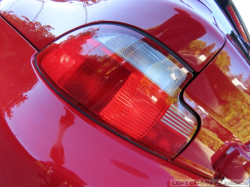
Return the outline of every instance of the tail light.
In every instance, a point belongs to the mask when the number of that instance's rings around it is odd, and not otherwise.
[[[101,24],[102,25],[85,27],[67,35],[43,50],[37,57],[36,62],[38,68],[43,75],[63,97],[85,114],[104,126],[123,137],[148,150],[165,158],[171,158],[177,154],[187,143],[194,133],[197,125],[196,120],[192,114],[183,107],[181,105],[178,100],[179,94],[184,85],[193,76],[175,58],[147,37],[132,30],[121,26]]]

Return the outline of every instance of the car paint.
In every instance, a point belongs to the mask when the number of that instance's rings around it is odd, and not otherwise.
[[[117,1],[113,0],[99,1],[92,1],[92,4],[88,4],[88,1],[81,0],[73,1],[62,1],[58,0],[50,1],[22,0],[16,1],[2,1],[0,8],[2,16],[12,25],[18,30],[39,50],[43,48],[57,38],[70,31],[81,26],[101,22],[109,22],[118,23],[134,27],[154,37],[170,48],[175,54],[179,56],[192,68],[196,71],[200,71],[211,59],[224,44],[225,39],[214,21],[213,17],[200,2],[197,7],[188,4],[184,1],[152,0],[137,1],[131,0]],[[28,10],[24,8],[27,3],[34,8]],[[138,8],[143,6],[143,10]],[[201,14],[201,10],[206,12]]]
[[[2,16],[10,24],[26,39],[31,42],[32,46],[27,43],[16,33],[6,38],[16,38],[18,45],[13,45],[13,40],[7,42],[5,37],[0,38],[4,43],[0,58],[7,62],[14,62],[7,64],[0,64],[2,71],[9,72],[10,79],[5,77],[1,80],[11,80],[8,84],[3,87],[5,91],[2,101],[2,110],[7,124],[28,153],[35,158],[34,162],[42,168],[57,167],[51,163],[57,159],[63,160],[63,155],[59,155],[53,159],[52,153],[56,146],[64,153],[65,165],[59,169],[71,175],[70,171],[78,175],[81,185],[100,186],[136,186],[169,185],[170,179],[182,180],[187,179],[195,181],[205,179],[194,172],[211,179],[215,173],[212,167],[210,158],[222,143],[226,141],[245,142],[237,129],[229,128],[223,119],[217,119],[221,114],[219,109],[231,104],[231,102],[217,102],[225,99],[225,94],[230,88],[237,91],[232,93],[244,98],[248,97],[246,92],[236,86],[232,86],[230,70],[240,67],[244,72],[244,76],[249,75],[249,68],[242,56],[237,52],[235,47],[228,40],[223,48],[229,26],[220,25],[213,16],[216,12],[209,3],[204,1],[198,2],[190,1],[126,1],[122,3],[110,0],[89,5],[84,1],[49,1],[50,6],[43,1],[23,0],[23,4],[16,6],[16,1],[2,1],[0,6]],[[186,89],[184,93],[184,99],[201,117],[201,129],[192,143],[172,162],[161,159],[118,137],[95,123],[74,109],[54,92],[35,71],[33,64],[33,58],[36,52],[68,32],[86,25],[101,22],[111,22],[129,25],[155,37],[183,59],[196,72],[203,70]],[[232,68],[226,68],[222,70],[216,64],[216,59],[225,51],[230,56]],[[74,116],[74,124],[66,130],[60,127],[60,119],[68,113]],[[181,33],[165,30],[169,26],[174,26],[180,25],[179,29],[184,29]],[[199,48],[195,50],[190,46],[195,43],[205,45],[207,50]],[[223,129],[228,137],[220,139],[221,133],[212,128]],[[176,44],[180,39],[182,35],[186,42],[184,47]],[[34,10],[22,9],[27,3],[34,6]],[[88,12],[79,18],[76,6],[83,12]],[[4,34],[13,30],[2,21],[1,25],[9,29]],[[22,62],[23,71],[16,72]],[[204,50],[208,52],[205,56],[210,58],[201,57]],[[193,33],[194,24],[200,29]],[[204,137],[204,132],[211,135],[209,139]],[[21,56],[26,54],[26,50],[30,52],[27,58]],[[185,169],[176,165],[176,162],[187,168]],[[145,9],[137,11],[142,5]],[[218,140],[217,146],[211,145]],[[58,7],[64,11],[61,15]],[[16,53],[7,55],[11,51]],[[240,106],[236,104],[235,108],[236,109]],[[219,52],[217,58],[213,58]],[[245,131],[249,134],[247,127]],[[212,58],[212,63],[208,64]]]
[[[19,161],[5,162],[0,167],[7,166],[16,170],[13,176],[17,177],[13,183],[12,173],[4,173],[1,177],[1,183],[4,186],[11,186],[15,185],[24,186],[48,186],[56,186],[68,184],[75,186],[170,186],[171,179],[178,182],[183,180],[197,182],[206,179],[177,165],[170,161],[164,160],[130,143],[97,124],[79,112],[61,98],[44,82],[39,74],[35,73],[34,66],[34,55],[38,52],[30,45],[0,17],[0,22],[1,32],[0,36],[1,44],[0,62],[1,89],[4,93],[1,92],[1,111],[0,123],[4,132],[10,130],[5,128],[8,126],[13,134],[9,133],[9,139],[17,139],[19,142],[12,147],[13,151],[17,151]],[[61,121],[63,117],[67,121],[71,121],[71,125],[66,127]],[[20,167],[15,166],[19,162],[27,164]],[[10,161],[8,156],[5,160]],[[13,143],[6,143],[11,146]]]

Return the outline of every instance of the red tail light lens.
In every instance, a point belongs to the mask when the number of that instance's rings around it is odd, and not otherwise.
[[[38,67],[44,75],[46,79],[54,85],[55,89],[76,107],[83,112],[88,114],[97,121],[112,130],[129,140],[165,158],[171,158],[182,149],[194,134],[197,124],[196,120],[193,115],[180,105],[178,101],[179,93],[186,82],[191,78],[191,74],[171,55],[148,38],[130,29],[119,26],[101,24],[103,25],[93,26],[78,30],[62,38],[42,51],[36,59]]]

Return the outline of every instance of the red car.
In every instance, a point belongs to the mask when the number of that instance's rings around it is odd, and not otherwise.
[[[250,36],[237,9],[231,0],[70,0],[0,0],[0,140],[0,186],[7,187],[18,186],[89,187],[145,187],[210,186],[229,185],[233,182],[249,185],[250,165],[250,58]],[[230,179],[227,184],[224,179]]]

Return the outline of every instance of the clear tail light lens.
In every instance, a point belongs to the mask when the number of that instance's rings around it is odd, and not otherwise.
[[[101,24],[97,26],[90,26],[76,31],[65,36],[48,47],[43,50],[36,58],[37,67],[44,76],[64,98],[84,113],[90,116],[101,124],[127,139],[154,153],[166,158],[171,158],[177,154],[187,143],[193,135],[196,129],[197,123],[195,117],[180,104],[178,100],[179,94],[186,82],[191,78],[191,74],[176,59],[150,39],[141,34],[127,28],[121,26]]]

